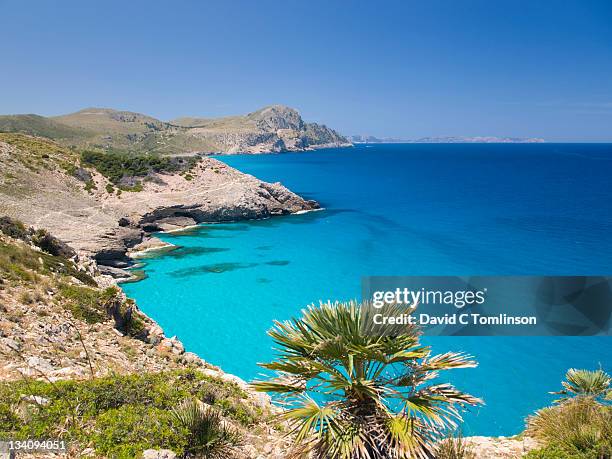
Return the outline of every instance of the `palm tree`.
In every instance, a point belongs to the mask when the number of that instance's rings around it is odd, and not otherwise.
[[[186,449],[187,457],[200,457],[210,459],[225,459],[235,456],[236,448],[240,443],[241,439],[239,433],[225,422],[218,410],[196,399],[186,399],[172,410],[176,422],[188,432],[188,443]]]
[[[376,325],[372,317],[376,313],[391,316],[407,312],[396,305],[388,305],[376,311],[369,303],[322,303],[318,308],[312,305],[305,310],[301,319],[275,323],[269,334],[278,346],[279,357],[273,362],[261,366],[277,372],[277,377],[254,383],[256,390],[276,393],[287,408],[281,416],[291,424],[295,437],[295,446],[289,457],[305,457],[313,454],[317,458],[340,459],[425,458],[432,457],[438,440],[461,419],[460,410],[467,405],[482,404],[481,400],[458,390],[449,384],[434,381],[440,370],[475,367],[476,363],[467,355],[456,353],[432,355],[429,347],[419,344],[420,330],[417,325]]]
[[[563,396],[554,402],[563,402],[576,397],[583,398],[588,397],[598,401],[612,399],[612,391],[610,387],[612,380],[608,374],[601,369],[592,371],[586,370],[580,370],[572,368],[566,372],[566,381],[562,381],[563,390],[551,393]]]

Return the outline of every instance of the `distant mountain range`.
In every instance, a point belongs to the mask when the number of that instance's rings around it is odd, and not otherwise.
[[[542,143],[546,141],[541,138],[500,137],[492,136],[465,137],[461,136],[431,137],[425,137],[417,139],[383,138],[379,138],[367,135],[354,135],[349,138],[354,143]]]
[[[69,146],[89,148],[170,154],[203,153],[258,153],[305,150],[326,147],[349,146],[350,142],[340,134],[324,125],[304,122],[296,110],[282,105],[272,105],[245,115],[216,118],[180,118],[166,122],[143,114],[104,108],[89,108],[63,116],[47,117],[32,114],[0,116],[0,132],[17,132],[49,138]]]

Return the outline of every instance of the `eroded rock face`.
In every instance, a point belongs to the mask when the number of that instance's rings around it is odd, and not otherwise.
[[[48,230],[50,234],[72,247],[82,259],[91,258],[106,269],[106,273],[116,277],[132,262],[127,255],[128,250],[142,243],[149,233],[162,230],[173,230],[204,222],[224,222],[251,219],[259,219],[317,209],[318,203],[301,198],[279,183],[267,183],[240,172],[213,158],[205,157],[187,174],[155,174],[143,181],[143,190],[136,192],[124,191],[120,194],[107,191],[108,180],[93,170],[87,169],[92,179],[86,190],[81,180],[60,169],[43,169],[33,171],[11,160],[18,152],[15,147],[0,141],[0,166],[7,168],[20,188],[6,186],[0,189],[0,215],[7,215],[23,221],[26,225]]]
[[[273,105],[243,116],[213,121],[203,120],[201,124],[190,129],[190,133],[196,138],[208,141],[212,145],[216,145],[219,151],[230,154],[237,153],[271,153],[286,151],[301,151],[310,149],[330,147],[343,147],[352,145],[346,138],[327,126],[315,123],[305,123],[298,112],[294,109],[280,105]]]
[[[192,172],[193,178],[188,181],[181,176],[165,175],[163,184],[148,182],[143,191],[136,193],[123,193],[121,197],[104,195],[100,196],[106,207],[113,210],[119,217],[116,225],[97,239],[93,245],[100,245],[97,249],[88,241],[88,249],[97,252],[95,257],[99,264],[122,268],[129,261],[126,254],[127,250],[141,243],[148,233],[159,231],[175,230],[205,222],[225,222],[260,219],[318,209],[319,205],[315,201],[303,199],[279,183],[269,183],[263,182],[250,175],[244,174],[212,158],[203,158]]]

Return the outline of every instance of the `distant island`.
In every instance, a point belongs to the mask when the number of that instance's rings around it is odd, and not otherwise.
[[[354,135],[350,137],[351,142],[356,144],[365,143],[543,143],[546,141],[542,138],[503,137],[491,136],[476,136],[474,137],[460,136],[426,137],[415,139],[389,138],[380,138],[368,135]]]
[[[301,151],[329,147],[351,146],[350,141],[334,130],[322,124],[304,122],[297,110],[281,105],[272,105],[248,114],[216,118],[183,117],[168,121],[162,121],[144,114],[107,108],[88,108],[66,115],[48,117],[32,114],[0,115],[0,132],[13,132],[50,138],[66,146],[95,149],[130,151],[144,153],[176,154],[213,153],[229,154],[244,153],[272,153],[286,151]]]

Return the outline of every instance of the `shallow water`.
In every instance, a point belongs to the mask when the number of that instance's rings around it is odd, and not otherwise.
[[[127,293],[171,335],[176,334],[189,350],[245,379],[253,379],[260,371],[255,363],[272,359],[271,343],[264,333],[274,321],[290,318],[311,301],[358,298],[362,275],[612,274],[612,145],[546,144],[528,145],[410,145],[363,146],[294,154],[222,157],[230,165],[268,181],[280,181],[291,189],[324,205],[323,211],[245,223],[207,225],[183,235],[164,234],[162,238],[184,248],[146,261],[147,280],[123,286]],[[477,369],[448,371],[454,384],[486,400],[487,405],[466,415],[466,432],[484,435],[512,435],[522,430],[524,417],[553,400],[547,392],[558,389],[565,370],[570,367],[595,368],[601,364],[609,370],[612,351],[609,338],[428,337],[436,351],[461,350],[473,354],[480,363]]]

